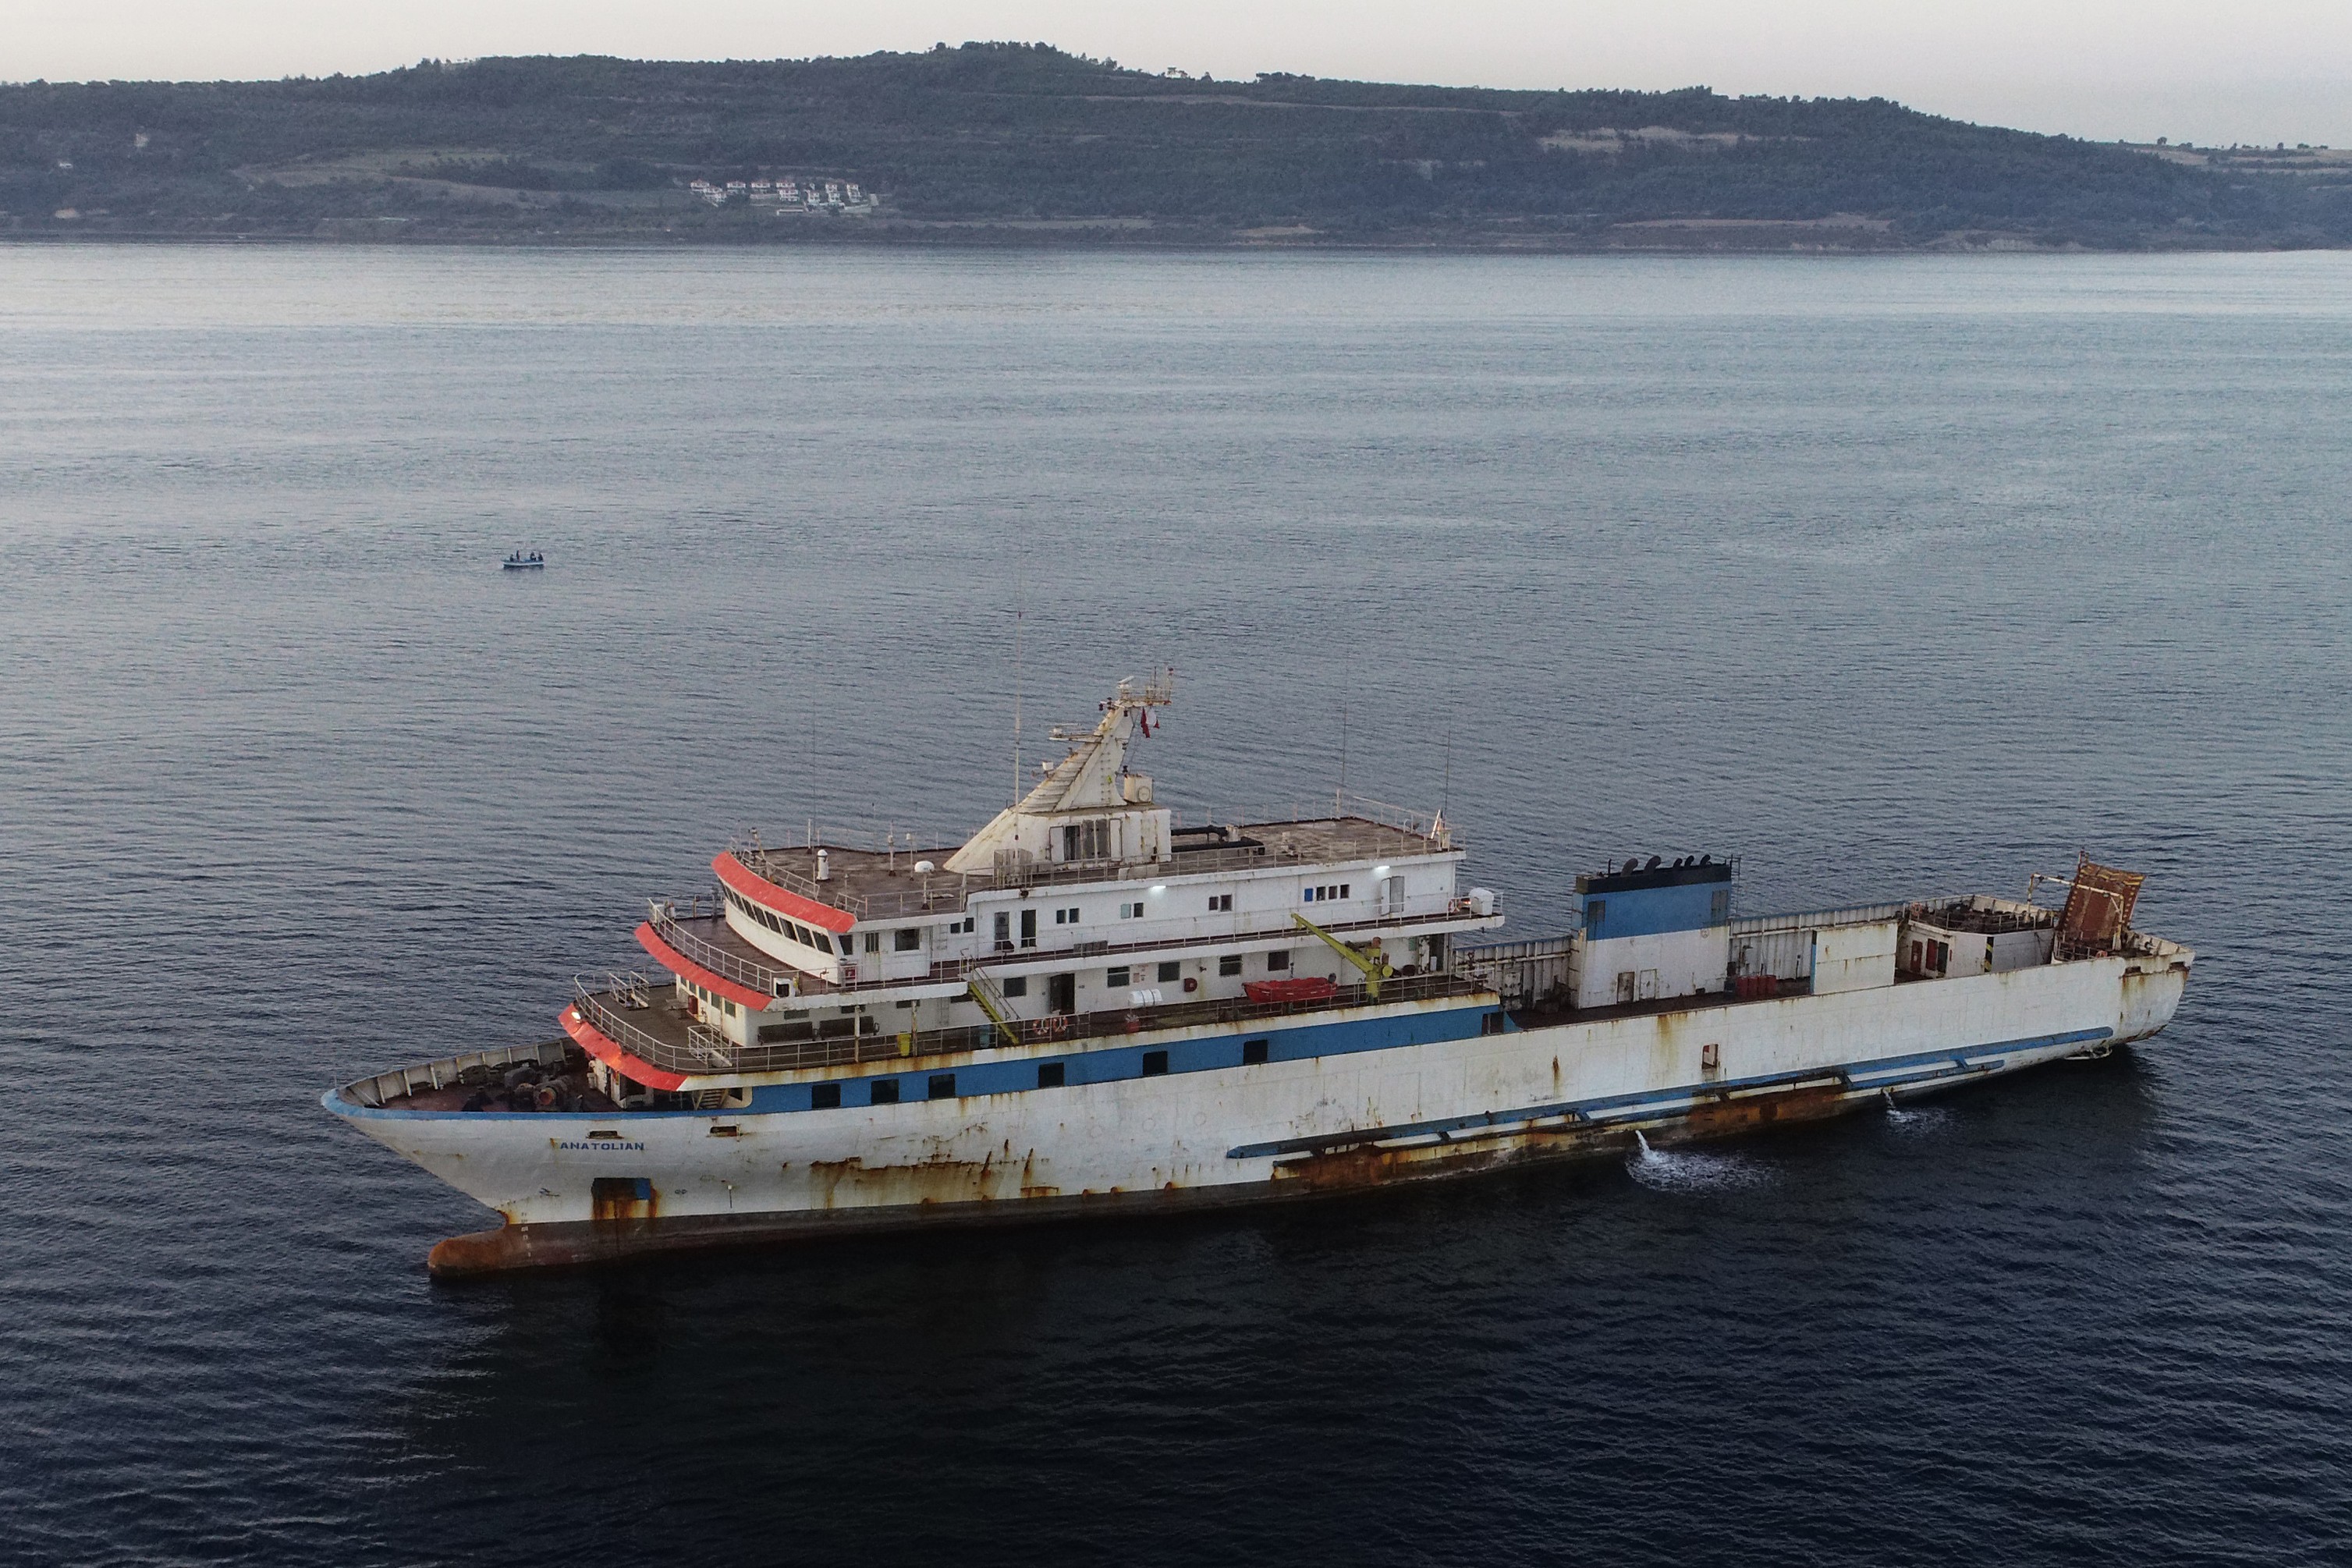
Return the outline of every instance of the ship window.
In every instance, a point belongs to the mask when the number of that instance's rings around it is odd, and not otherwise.
[[[1008,997],[1022,997],[1026,995],[1028,991],[1028,978],[1024,976],[1009,976],[1003,981],[1002,987],[1003,994]]]
[[[893,931],[893,942],[894,951],[900,952],[918,951],[921,944],[921,932],[919,928],[902,928]]]
[[[1505,1016],[1497,1011],[1489,1011],[1481,1015],[1481,1036],[1499,1035],[1506,1032]]]
[[[903,999],[896,1002],[895,1006],[900,1010],[911,1010],[917,1005],[916,1001],[909,999]]]
[[[1066,1063],[1056,1061],[1041,1064],[1038,1068],[1037,1087],[1041,1089],[1064,1087],[1066,1080]]]
[[[1144,904],[1139,900],[1134,902],[1122,902],[1119,906],[1119,919],[1141,919],[1144,913]]]
[[[1230,912],[1233,909],[1233,895],[1229,893],[1210,896],[1208,902],[1209,912]]]
[[[870,1088],[870,1103],[876,1105],[897,1104],[899,1099],[899,1083],[894,1077],[874,1079]]]
[[[1291,953],[1286,950],[1278,950],[1265,953],[1265,968],[1270,972],[1281,972],[1290,969]]]
[[[841,1085],[836,1082],[814,1084],[811,1090],[811,1105],[814,1110],[837,1109],[841,1103]]]
[[[1239,954],[1225,954],[1219,957],[1219,973],[1221,976],[1233,976],[1242,973],[1243,957]]]
[[[934,1100],[956,1098],[956,1079],[954,1073],[930,1075],[928,1083],[928,1098]]]
[[[1181,978],[1181,962],[1160,962],[1157,967],[1157,980],[1163,983],[1172,983]]]
[[[1034,908],[1020,910],[1020,946],[1024,949],[1036,947],[1037,942],[1037,912]]]
[[[881,932],[877,931],[870,931],[865,933],[864,947],[867,953],[879,953]]]
[[[993,915],[993,940],[998,951],[1010,950],[1012,946],[1011,934],[1011,919],[1009,911],[999,911]]]
[[[1108,969],[1106,975],[1106,985],[1112,988],[1125,987],[1130,984],[1130,977],[1131,972],[1129,967],[1122,966]]]
[[[1055,912],[1055,924],[1059,925],[1076,925],[1080,923],[1080,910],[1076,908],[1058,909]]]
[[[1164,1076],[1169,1070],[1168,1052],[1164,1050],[1153,1050],[1143,1053],[1141,1060],[1141,1076]]]
[[[726,1016],[732,1018],[737,1016],[737,1005],[732,1000],[726,1000],[723,1005]]]
[[[1270,1039],[1259,1038],[1245,1041],[1243,1047],[1243,1065],[1261,1065],[1268,1062],[1270,1051]]]
[[[1351,884],[1343,883],[1339,886],[1339,898],[1344,900],[1351,897]]]

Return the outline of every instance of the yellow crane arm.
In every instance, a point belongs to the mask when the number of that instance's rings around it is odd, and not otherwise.
[[[970,994],[996,1026],[1009,1045],[1019,1046],[1023,1041],[1018,1026],[1009,1016],[1009,1008],[1001,995],[996,994],[994,985],[980,975],[971,975],[968,980]]]
[[[1292,918],[1297,925],[1313,934],[1363,973],[1368,999],[1378,1001],[1382,980],[1392,971],[1384,952],[1375,943],[1372,954],[1369,955],[1302,916],[1293,911]]]

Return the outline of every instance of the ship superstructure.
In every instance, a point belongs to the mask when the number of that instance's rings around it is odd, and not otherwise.
[[[442,1243],[433,1264],[451,1274],[836,1230],[1265,1200],[1621,1148],[1635,1135],[1706,1136],[1932,1089],[2153,1034],[2178,1003],[2193,955],[2128,926],[2138,879],[2084,862],[2063,910],[1979,895],[1759,918],[1733,910],[1733,866],[1706,855],[1628,862],[1578,879],[1579,928],[1560,938],[1507,944],[1480,940],[1503,922],[1493,893],[1459,883],[1465,849],[1444,821],[1336,798],[1331,812],[1183,823],[1129,760],[1172,695],[1165,680],[1125,683],[1024,795],[953,850],[747,842],[717,856],[712,893],[653,900],[635,933],[655,971],[583,978],[553,1040],[392,1070],[330,1092],[327,1108],[502,1213],[504,1227]]]

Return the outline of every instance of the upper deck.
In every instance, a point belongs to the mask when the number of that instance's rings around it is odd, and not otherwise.
[[[780,847],[754,844],[731,846],[728,855],[764,881],[863,923],[964,910],[976,894],[1003,889],[1145,881],[1357,864],[1462,851],[1451,829],[1396,813],[1391,821],[1373,816],[1371,802],[1343,802],[1353,809],[1331,816],[1171,826],[1165,854],[1150,857],[1097,857],[1056,861],[1010,852],[994,856],[986,870],[947,871],[942,868],[956,847],[871,849],[823,841]]]

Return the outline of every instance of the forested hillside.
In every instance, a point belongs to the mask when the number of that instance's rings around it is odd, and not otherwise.
[[[434,62],[373,76],[241,83],[17,84],[0,88],[0,237],[256,237],[748,243],[1060,242],[1452,245],[1562,248],[2304,246],[2352,244],[2352,161],[2321,149],[2236,153],[2129,148],[1962,124],[1885,101],[1729,98],[1709,92],[1501,91],[1264,77],[1245,82],[1148,74],[1039,46],[986,44],[905,55],[779,62],[653,63],[588,58]]]

